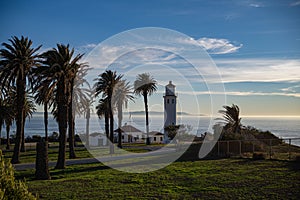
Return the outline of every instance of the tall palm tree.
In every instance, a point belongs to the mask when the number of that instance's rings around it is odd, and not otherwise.
[[[59,151],[58,158],[56,166],[57,169],[61,169],[65,168],[65,164],[66,156],[65,158],[66,146],[66,134],[68,123],[68,115],[73,113],[67,113],[69,112],[68,108],[71,100],[70,81],[76,74],[79,60],[81,59],[83,55],[79,54],[73,57],[74,49],[70,50],[68,45],[57,44],[57,48],[53,48],[53,49],[46,52],[42,55],[44,59],[43,63],[46,68],[40,75],[45,80],[52,80],[51,84],[54,84],[55,90],[55,102],[57,106],[57,118],[59,130]]]
[[[26,91],[27,79],[31,82],[31,72],[33,67],[38,65],[39,61],[39,56],[37,53],[41,46],[36,48],[32,48],[32,41],[22,36],[21,39],[15,36],[9,39],[10,44],[8,43],[2,43],[3,49],[0,50],[0,86],[4,87],[8,85],[16,85],[17,95],[17,102],[16,109],[17,107],[16,124],[16,143],[14,148],[14,152],[11,161],[13,163],[20,163],[19,159],[21,147],[22,137],[24,134],[24,122],[25,124],[24,116],[25,118],[24,109],[25,95]]]
[[[110,117],[109,113],[110,113],[109,107],[109,103],[108,98],[104,98],[99,100],[99,104],[96,106],[97,114],[100,119],[103,117],[104,117],[105,121],[105,129],[106,137],[111,139],[112,137],[113,139],[113,134],[110,138],[109,129],[109,121]]]
[[[10,120],[10,118],[12,122],[13,121],[15,117],[15,110],[13,105],[8,94],[5,98],[4,95],[1,95],[0,98],[0,114],[0,145],[1,143],[2,136],[1,135],[2,127],[5,123],[6,127],[6,130],[8,134],[7,139],[8,137],[7,144],[8,149],[9,147],[9,130],[12,123],[13,122],[9,123]],[[9,128],[8,125],[8,123],[9,124]]]
[[[223,115],[223,120],[226,124],[225,129],[230,129],[235,133],[240,133],[241,129],[241,119],[239,115],[240,114],[240,110],[238,106],[234,104],[231,105],[233,106],[224,106],[222,107],[226,110],[219,110],[219,113]]]
[[[84,77],[89,69],[87,64],[81,63],[82,64],[78,64],[74,65],[73,70],[73,76],[70,77],[69,82],[70,95],[70,100],[68,109],[69,109],[68,121],[69,129],[68,128],[69,136],[69,158],[71,159],[76,158],[75,149],[75,115],[76,113],[80,115],[84,110],[84,105],[88,100],[88,93],[89,91],[85,88],[80,87],[84,84],[90,85],[88,83]]]
[[[143,96],[144,100],[145,109],[146,121],[146,131],[147,135],[146,144],[149,145],[150,143],[149,132],[149,128],[148,109],[148,94],[149,96],[152,95],[156,90],[157,92],[157,83],[155,79],[147,73],[141,73],[143,74],[138,74],[134,83],[134,92],[136,95]]]
[[[134,97],[132,96],[131,87],[129,84],[130,83],[125,81],[127,80],[121,80],[116,86],[114,89],[113,96],[113,101],[116,106],[118,113],[118,147],[121,148],[122,148],[122,135],[121,131],[123,116],[123,107],[127,108],[128,102],[129,100],[133,101]]]
[[[108,103],[109,112],[110,120],[110,139],[113,144],[114,121],[113,117],[113,104],[112,99],[113,91],[118,82],[122,79],[122,75],[117,75],[117,73],[110,70],[106,70],[104,73],[100,74],[98,78],[94,80],[96,80],[95,87],[96,97],[101,94],[104,98],[107,97]],[[110,153],[114,153],[113,145],[111,145],[110,152]]]
[[[36,82],[37,83],[34,88],[35,94],[34,98],[35,98],[36,103],[39,105],[43,104],[44,112],[44,117],[45,135],[45,141],[48,141],[48,109],[52,104],[54,100],[54,95],[55,85],[50,83],[53,82],[50,80],[38,81],[38,78]],[[38,73],[35,75],[38,76]]]
[[[88,88],[85,88],[86,92],[87,93],[82,93],[85,98],[83,98],[84,100],[79,102],[81,102],[81,107],[84,114],[84,116],[86,120],[86,148],[89,148],[89,127],[90,121],[91,107],[94,102],[93,92],[88,83]]]

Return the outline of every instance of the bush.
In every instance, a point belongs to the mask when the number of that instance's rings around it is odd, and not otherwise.
[[[296,162],[299,163],[300,163],[300,156],[296,156],[295,159]]]
[[[21,181],[15,180],[14,174],[14,170],[12,164],[5,160],[2,154],[2,152],[0,149],[0,199],[7,200],[17,200],[21,199],[28,200],[32,200],[37,199],[29,192],[25,183]]]
[[[253,158],[252,156],[253,160],[264,160],[265,159],[265,155],[262,153],[253,153]]]

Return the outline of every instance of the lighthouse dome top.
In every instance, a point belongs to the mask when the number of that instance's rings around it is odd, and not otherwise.
[[[171,96],[175,95],[175,85],[171,83],[173,82],[171,81],[170,80],[168,85],[166,85],[166,95],[168,96],[173,95]]]

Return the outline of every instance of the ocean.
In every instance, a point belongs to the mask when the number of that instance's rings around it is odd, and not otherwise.
[[[256,128],[264,131],[268,130],[277,136],[284,139],[287,138],[300,138],[300,117],[242,117],[242,121],[241,121],[244,126],[252,126]],[[212,132],[211,129],[212,125],[216,122],[213,117],[212,119],[206,116],[200,116],[202,117],[187,115],[177,116],[177,124],[185,124],[193,126],[192,133],[195,134],[201,134],[207,131]],[[26,120],[25,129],[25,137],[35,135],[44,135],[44,131],[43,112],[38,112],[33,114],[32,118]],[[123,124],[127,123],[141,130],[141,131],[145,131],[145,115],[135,115],[131,116],[127,115],[124,115],[123,120]],[[163,132],[163,116],[159,115],[150,115],[149,118],[150,131],[159,131]],[[100,119],[93,113],[90,120],[90,133],[97,132],[104,132],[104,119]],[[81,134],[85,133],[85,119],[81,116],[76,117],[76,125],[75,130],[77,134]],[[49,115],[49,120],[48,131],[50,136],[54,131],[58,132],[58,128],[57,124],[51,115]],[[296,144],[300,146],[300,139],[298,140],[293,140],[292,144]],[[11,129],[11,134],[15,134],[15,123]],[[2,129],[2,137],[5,137],[6,135],[4,127]],[[117,118],[116,120],[115,126],[117,126]]]

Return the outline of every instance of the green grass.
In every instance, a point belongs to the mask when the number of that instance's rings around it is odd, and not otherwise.
[[[299,163],[284,161],[265,160],[255,161],[248,159],[222,159],[218,160],[208,160],[176,162],[163,169],[151,173],[135,174],[121,172],[104,166],[100,163],[70,166],[63,170],[57,170],[51,169],[52,180],[48,181],[40,181],[34,180],[34,170],[18,171],[16,174],[18,179],[26,178],[29,190],[35,194],[38,194],[40,199],[198,199],[274,199],[298,199],[300,195],[300,171]]]
[[[20,155],[20,162],[23,163],[34,163],[35,161],[36,155],[36,151],[33,149],[29,150],[25,151],[27,152],[21,152]],[[84,148],[76,148],[76,154],[77,158],[88,158],[93,156]],[[54,147],[55,148],[49,148],[48,151],[48,157],[49,161],[56,161],[58,156],[58,148]],[[5,152],[3,153],[5,158],[11,158],[13,154],[13,151],[8,151],[10,152]],[[69,152],[66,152],[67,159],[68,157]]]

